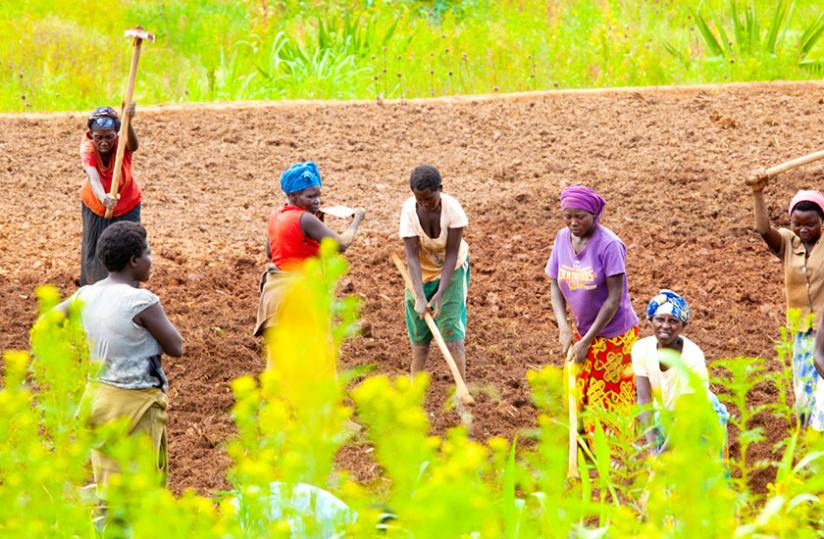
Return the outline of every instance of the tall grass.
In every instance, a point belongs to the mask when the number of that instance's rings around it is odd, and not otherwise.
[[[753,80],[817,78],[824,49],[821,44],[824,22],[818,0],[753,0],[745,6],[723,0],[708,0],[697,7],[692,0],[562,0],[556,1],[518,0],[339,0],[330,2],[287,0],[149,0],[142,2],[110,1],[104,9],[94,3],[63,0],[30,0],[0,4],[0,35],[12,37],[0,41],[0,111],[28,111],[86,109],[101,103],[117,103],[122,96],[131,47],[122,34],[124,28],[140,23],[157,34],[158,42],[145,46],[136,97],[142,104],[193,100],[415,97],[544,89]],[[741,54],[761,47],[764,39],[768,55]]]

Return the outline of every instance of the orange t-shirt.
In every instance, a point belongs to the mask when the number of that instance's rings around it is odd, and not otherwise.
[[[300,219],[305,210],[294,205],[287,205],[277,210],[273,211],[268,223],[268,235],[272,262],[280,269],[284,271],[296,271],[306,259],[318,256],[320,246],[319,242],[305,236],[301,228]]]
[[[125,148],[121,171],[121,177],[118,190],[119,198],[112,215],[117,217],[125,214],[132,210],[141,200],[141,192],[132,175],[132,152]],[[102,186],[108,194],[111,188],[115,156],[115,151],[112,152],[108,166],[104,166],[95,144],[87,132],[83,137],[80,147],[80,153],[83,166],[94,167],[98,172]],[[106,208],[95,195],[87,177],[81,189],[81,200],[91,211],[100,216],[105,216]],[[117,138],[113,147],[117,148]]]

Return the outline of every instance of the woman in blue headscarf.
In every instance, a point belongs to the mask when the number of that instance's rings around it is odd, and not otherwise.
[[[342,253],[351,243],[366,212],[362,209],[356,210],[354,218],[349,227],[340,235],[335,232],[323,222],[323,215],[320,211],[321,179],[317,165],[311,161],[294,164],[281,175],[281,188],[288,200],[287,204],[273,211],[268,224],[268,255],[276,267],[283,271],[294,271],[308,258],[317,256],[321,241],[326,238],[334,239]]]
[[[729,416],[725,407],[709,389],[708,374],[704,353],[695,343],[682,334],[689,320],[690,312],[687,302],[678,294],[665,288],[648,303],[647,316],[655,335],[638,340],[632,348],[632,362],[636,383],[638,405],[643,406],[652,403],[656,417],[648,410],[641,412],[640,419],[645,429],[644,435],[652,453],[665,450],[667,446],[667,428],[662,423],[659,413],[665,410],[671,412],[675,411],[678,400],[685,395],[705,394],[725,431]]]
[[[255,333],[259,336],[274,318],[281,289],[287,280],[274,278],[280,274],[298,271],[306,259],[318,256],[321,240],[328,238],[336,242],[340,251],[345,251],[352,242],[365,213],[363,209],[356,210],[352,223],[339,235],[323,222],[323,215],[320,211],[321,178],[317,165],[311,161],[294,164],[281,175],[281,188],[287,199],[286,205],[273,209],[268,225],[267,258],[271,259],[270,266],[261,282],[261,299]]]

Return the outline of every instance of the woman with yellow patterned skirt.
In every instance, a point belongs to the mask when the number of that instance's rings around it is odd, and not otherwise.
[[[587,187],[573,185],[564,189],[560,195],[561,209],[567,226],[558,232],[546,269],[551,281],[552,303],[559,330],[560,343],[565,357],[569,351],[578,368],[577,393],[580,412],[590,406],[614,410],[629,409],[635,403],[635,384],[632,370],[631,349],[638,338],[638,320],[629,298],[625,265],[626,249],[619,237],[600,223],[600,217],[606,202],[595,192]],[[567,319],[567,306],[573,315],[575,332]]]

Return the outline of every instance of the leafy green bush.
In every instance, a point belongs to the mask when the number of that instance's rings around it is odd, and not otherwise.
[[[43,315],[31,332],[33,359],[25,352],[7,353],[0,402],[0,535],[22,537],[92,537],[100,528],[104,537],[278,537],[323,535],[324,525],[310,513],[286,510],[273,519],[270,483],[286,485],[279,498],[286,508],[301,482],[328,489],[350,506],[352,518],[336,523],[337,529],[353,537],[541,537],[814,537],[824,524],[820,497],[824,491],[824,442],[793,428],[781,445],[778,462],[753,463],[748,453],[753,443],[763,443],[763,433],[753,425],[758,414],[792,417],[786,401],[753,408],[747,396],[759,384],[786,384],[787,371],[769,374],[762,359],[738,358],[714,364],[722,375],[714,382],[731,408],[739,448],[728,474],[715,448],[722,432],[706,398],[682,398],[670,419],[671,449],[653,459],[646,457],[632,415],[597,413],[590,418],[599,426],[590,445],[580,447],[581,480],[566,479],[567,437],[561,371],[551,366],[527,373],[538,414],[535,427],[521,434],[520,441],[495,438],[483,441],[470,439],[463,425],[433,437],[423,404],[428,378],[369,376],[355,382],[356,373],[337,371],[338,347],[355,329],[357,305],[351,298],[336,299],[334,288],[347,263],[326,243],[320,259],[310,263],[286,296],[280,318],[267,339],[271,368],[259,377],[244,376],[231,383],[236,400],[232,412],[239,433],[226,446],[233,463],[229,476],[234,491],[209,499],[187,492],[178,498],[157,485],[147,439],[124,437],[122,424],[91,433],[85,426],[87,411],[82,397],[86,376],[93,374],[76,308],[66,316],[50,309],[59,299],[53,287],[40,289]],[[333,465],[337,451],[355,435],[371,442],[386,488],[359,485]],[[123,472],[109,484],[105,520],[92,523],[99,509],[83,485],[89,480],[89,451],[105,440]],[[750,492],[748,481],[754,469],[773,465],[778,473],[766,496]],[[375,525],[385,509],[397,515],[378,532]]]

